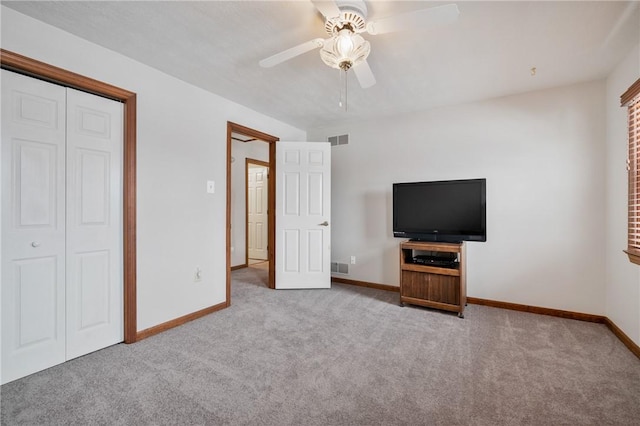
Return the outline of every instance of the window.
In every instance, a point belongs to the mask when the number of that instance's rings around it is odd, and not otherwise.
[[[621,96],[621,104],[628,108],[628,132],[629,136],[628,145],[628,156],[627,161],[628,179],[628,244],[626,252],[630,261],[640,265],[640,78]]]

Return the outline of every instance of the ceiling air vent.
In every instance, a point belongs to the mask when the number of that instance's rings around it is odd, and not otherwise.
[[[349,142],[349,135],[347,134],[343,134],[345,135],[332,136],[327,139],[331,146],[344,145],[348,144]]]

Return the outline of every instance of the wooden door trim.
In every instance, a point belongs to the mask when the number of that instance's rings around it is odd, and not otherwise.
[[[248,252],[249,242],[248,223],[249,219],[248,198],[248,175],[250,164],[266,167],[268,169],[270,163],[263,161],[259,160],[250,158],[246,158],[245,161],[245,249],[245,266],[249,266],[249,259]],[[267,183],[269,178],[269,174],[267,174]]]
[[[4,49],[0,49],[0,67],[5,69],[36,78],[122,102],[124,106],[123,175],[123,257],[124,339],[125,343],[134,343],[137,339],[136,262],[136,128],[136,93],[53,66]]]
[[[226,204],[227,208],[226,215],[226,304],[228,307],[231,303],[231,189],[232,191],[231,180],[232,150],[232,133],[238,133],[269,143],[269,159],[268,166],[269,170],[268,191],[268,245],[269,273],[268,284],[269,288],[275,289],[275,214],[276,202],[275,198],[276,186],[276,152],[275,147],[280,138],[250,128],[239,124],[227,121],[227,159]]]

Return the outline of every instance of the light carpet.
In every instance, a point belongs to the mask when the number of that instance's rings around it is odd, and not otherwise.
[[[131,345],[116,345],[2,386],[1,391],[1,424],[156,425],[509,425],[640,425],[640,361],[603,325],[472,305],[467,306],[464,320],[452,314],[416,307],[398,307],[398,293],[334,284],[332,290],[267,290],[265,269],[247,268],[233,272],[232,307]]]

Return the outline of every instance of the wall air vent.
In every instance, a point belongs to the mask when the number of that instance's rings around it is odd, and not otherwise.
[[[327,138],[327,141],[331,143],[329,144],[332,146],[342,145],[345,145],[349,143],[349,137],[348,133],[343,135],[331,136]]]
[[[331,262],[331,273],[348,274],[349,272],[349,264],[336,262]]]

